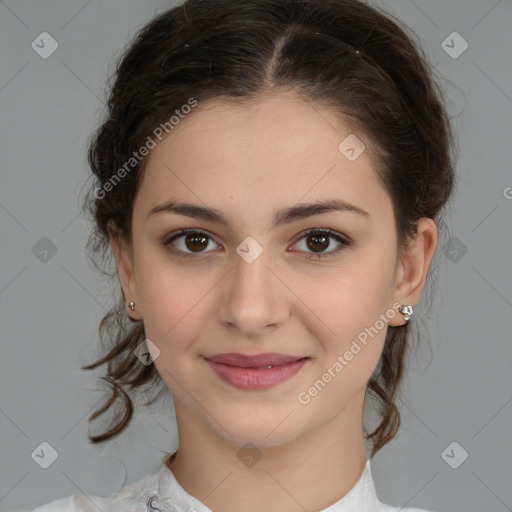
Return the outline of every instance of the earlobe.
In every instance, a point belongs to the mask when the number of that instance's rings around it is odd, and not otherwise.
[[[438,235],[438,230],[435,222],[432,218],[423,217],[417,221],[417,231],[413,239],[410,240],[408,247],[402,257],[397,274],[397,281],[393,296],[393,303],[397,302],[403,306],[410,306],[413,308],[419,301],[426,282],[429,268],[437,247]],[[404,325],[407,321],[406,316],[411,316],[406,314],[401,313],[396,315],[388,324],[394,326]]]
[[[123,236],[116,228],[109,224],[109,241],[112,252],[116,261],[118,272],[118,276],[127,313],[134,320],[141,320],[138,316],[134,316],[135,306],[138,302],[137,292],[133,264],[133,260],[132,249]]]

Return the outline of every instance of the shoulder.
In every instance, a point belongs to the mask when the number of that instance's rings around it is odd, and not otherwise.
[[[78,495],[74,495],[58,499],[54,501],[47,503],[29,511],[20,511],[23,512],[74,512],[77,510],[74,505],[75,499]]]
[[[102,510],[110,512],[138,512],[145,509],[145,505],[150,497],[155,494],[158,483],[158,472],[152,473],[141,480],[125,486],[115,493],[107,497],[102,497],[84,494],[77,494],[58,499],[40,506],[30,511],[21,511],[24,512],[98,512],[98,510]]]
[[[414,508],[404,508],[397,506],[393,506],[382,503],[380,503],[380,507],[377,512],[441,512],[439,511],[433,511],[424,509]]]

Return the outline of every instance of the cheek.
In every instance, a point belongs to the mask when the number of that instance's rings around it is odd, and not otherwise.
[[[323,363],[326,368],[330,367],[340,355],[344,357],[351,369],[344,373],[351,373],[354,368],[367,369],[369,376],[377,364],[382,351],[389,322],[393,315],[390,305],[392,294],[393,271],[394,267],[390,253],[390,258],[372,256],[354,258],[352,262],[331,272],[328,279],[323,278],[310,281],[307,287],[303,287],[300,296],[305,298],[304,303],[314,314],[307,315],[311,318],[309,329],[315,333],[317,338],[323,340],[323,348],[326,359]],[[374,254],[385,254],[376,250]]]
[[[200,293],[196,272],[192,269],[186,267],[185,263],[181,264],[177,258],[172,259],[165,248],[158,246],[152,239],[145,241],[135,248],[135,270],[138,296],[141,303],[144,320],[166,321],[170,325],[184,314],[183,310],[192,308],[190,304]],[[140,239],[144,240],[142,234]]]
[[[160,373],[163,368],[173,374],[183,372],[186,365],[191,363],[195,355],[199,356],[201,347],[194,345],[194,341],[205,337],[205,330],[215,312],[212,305],[212,297],[215,293],[215,284],[219,282],[219,275],[214,272],[207,272],[173,263],[167,257],[152,251],[140,251],[136,266],[137,288],[146,335],[160,350],[160,357],[154,362]]]
[[[176,346],[176,341],[191,336],[197,326],[203,325],[199,318],[201,314],[201,299],[205,294],[207,290],[198,285],[194,280],[178,278],[164,280],[156,278],[156,270],[152,275],[148,275],[146,280],[138,288],[143,309],[142,313],[147,337],[151,339],[151,335],[164,347],[169,347],[172,340]]]
[[[316,295],[311,296],[311,307],[323,321],[312,320],[309,328],[317,342],[318,370],[313,377],[307,380],[301,390],[303,394],[298,396],[299,402],[303,404],[310,400],[318,415],[333,415],[351,401],[354,396],[365,389],[371,376],[378,364],[383,348],[388,327],[388,321],[386,314],[388,307],[383,299],[384,295],[373,287],[360,287],[356,280],[345,279],[338,281],[331,281],[331,285],[336,288],[328,294]]]
[[[308,278],[297,276],[296,283],[298,294],[303,301],[319,319],[323,320],[328,331],[334,331],[337,335],[354,334],[350,331],[351,327],[361,329],[372,324],[387,308],[391,292],[391,264],[383,269],[382,263],[354,257],[352,261],[345,263],[337,268],[325,269]]]
[[[157,293],[154,288],[148,287],[145,291],[143,300],[145,300],[143,316],[146,337],[158,347],[159,353],[152,356],[156,369],[169,388],[177,397],[182,394],[180,383],[184,383],[187,375],[193,375],[194,367],[197,363],[194,340],[201,336],[204,324],[204,311],[201,311],[200,297],[205,293],[197,293],[193,296],[183,293],[182,285],[176,281],[173,286],[165,287],[159,286]]]
[[[162,351],[165,340],[174,330],[180,319],[185,315],[186,309],[191,309],[188,305],[187,294],[189,287],[185,285],[182,278],[178,272],[169,272],[169,266],[160,255],[155,254],[158,250],[141,249],[136,255],[136,264],[135,269],[137,285],[137,293],[141,306],[140,308],[144,323],[146,336],[158,345]]]

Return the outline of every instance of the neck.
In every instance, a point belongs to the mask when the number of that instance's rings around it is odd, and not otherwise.
[[[338,415],[319,427],[283,444],[269,447],[259,447],[243,452],[243,447],[233,445],[222,439],[199,421],[175,398],[175,404],[179,436],[179,450],[167,459],[167,465],[186,492],[200,500],[214,512],[254,512],[264,510],[279,510],[283,512],[302,512],[306,510],[323,510],[343,497],[354,485],[362,474],[367,459],[362,434],[362,410],[365,394],[360,394]],[[242,458],[243,454],[257,456],[251,460]]]

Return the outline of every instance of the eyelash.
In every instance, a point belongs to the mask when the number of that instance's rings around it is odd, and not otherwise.
[[[312,228],[301,234],[296,243],[309,235],[313,234],[319,236],[327,236],[342,244],[330,251],[323,253],[308,253],[310,259],[321,259],[335,255],[346,247],[352,246],[353,242],[349,239],[329,229]],[[188,253],[169,247],[173,241],[185,235],[192,234],[201,235],[211,240],[213,239],[207,232],[194,228],[187,228],[171,234],[163,240],[162,245],[168,250],[174,254],[181,257],[196,257],[205,253]]]

